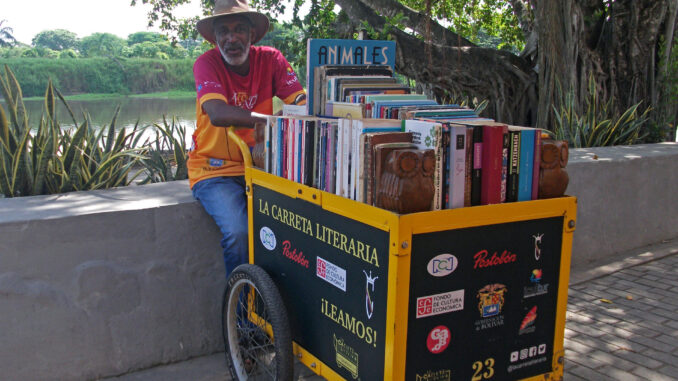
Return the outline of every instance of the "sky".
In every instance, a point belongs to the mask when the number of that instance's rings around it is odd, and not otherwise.
[[[79,39],[97,32],[105,32],[114,34],[125,39],[132,33],[142,31],[160,31],[158,27],[147,29],[147,14],[150,6],[142,4],[140,0],[135,7],[130,6],[130,0],[0,0],[0,20],[7,20],[2,24],[13,29],[13,35],[18,41],[29,44],[37,33],[45,30],[64,29],[75,33]],[[179,17],[190,17],[202,14],[198,0],[191,0],[191,4],[182,6],[176,13]]]

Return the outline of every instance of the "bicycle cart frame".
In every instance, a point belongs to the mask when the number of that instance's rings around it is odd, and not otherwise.
[[[562,378],[564,354],[563,343],[572,241],[576,218],[576,197],[567,197],[400,215],[281,178],[253,167],[248,147],[229,129],[229,136],[240,144],[244,161],[249,223],[249,263],[261,265],[271,276],[283,295],[291,320],[295,313],[320,315],[300,323],[303,331],[316,320],[337,330],[324,328],[312,334],[330,336],[321,345],[292,324],[293,350],[296,357],[315,372],[329,380],[361,379],[365,381],[375,379],[371,372],[386,380],[443,380],[469,378],[473,380],[504,379],[542,380]],[[267,197],[280,201],[295,218],[333,233],[335,247],[324,237],[321,244],[300,241],[305,234],[290,218],[278,228],[298,235],[297,245],[306,249],[287,255],[286,262],[270,262],[270,248],[263,249],[262,229],[277,230],[276,222],[262,212]],[[345,276],[330,281],[319,278],[319,261],[330,254],[308,251],[313,245],[335,251],[338,233],[348,238],[336,228],[321,225],[335,219],[366,241],[374,237],[385,237],[385,242],[376,245],[385,250],[378,259],[387,267],[375,269],[376,258],[353,256],[364,269],[335,266],[331,262],[341,261],[343,257],[326,261]],[[309,296],[324,286],[335,293],[357,286],[365,292],[365,305],[361,298],[351,314],[341,310],[348,307],[336,301]],[[295,290],[284,289],[295,278],[289,269],[297,268],[304,264],[310,277],[303,284],[313,286]],[[374,339],[367,339],[371,313],[375,315]],[[302,312],[291,308],[303,302],[313,307]],[[318,240],[318,232],[307,231],[308,240]],[[382,309],[370,312],[370,303]],[[382,291],[375,291],[375,278]],[[311,211],[312,216],[303,216],[303,211]],[[385,295],[385,302],[374,296]],[[440,286],[443,281],[455,286]],[[365,334],[360,337],[361,323]],[[432,263],[440,266],[431,270]],[[505,246],[489,248],[495,244]]]

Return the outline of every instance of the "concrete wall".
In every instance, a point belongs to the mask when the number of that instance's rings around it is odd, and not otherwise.
[[[40,380],[90,380],[214,352],[221,349],[220,302],[225,282],[218,232],[210,218],[192,198],[186,181],[112,190],[0,200],[0,379],[21,381]]]
[[[90,380],[219,351],[221,346],[220,301],[224,283],[218,231],[212,221],[190,195],[187,183],[183,181],[101,191],[0,200],[0,378],[4,380]],[[678,143],[572,150],[568,167],[571,182],[567,193],[578,197],[578,222],[574,241],[573,262],[575,266],[612,256],[617,253],[678,236]]]
[[[567,170],[570,176],[570,184],[566,193],[578,197],[578,221],[573,242],[573,266],[581,266],[591,262],[609,258],[618,253],[678,237],[678,142],[657,144],[592,148],[571,150]]]

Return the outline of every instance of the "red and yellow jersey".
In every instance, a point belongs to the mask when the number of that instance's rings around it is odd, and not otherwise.
[[[214,99],[219,99],[231,105],[262,114],[272,115],[272,96],[277,96],[288,104],[293,103],[296,97],[304,92],[294,71],[281,53],[272,47],[260,46],[252,46],[249,53],[250,67],[248,75],[241,76],[227,69],[218,49],[214,48],[201,55],[196,61],[193,68],[197,93],[196,111],[197,125],[193,137],[193,146],[189,154],[188,165],[190,186],[201,180],[214,177],[244,175],[243,160],[238,146],[227,138],[226,129],[212,125],[208,115],[201,109],[204,102]],[[236,132],[251,148],[254,144],[253,129],[240,129]]]

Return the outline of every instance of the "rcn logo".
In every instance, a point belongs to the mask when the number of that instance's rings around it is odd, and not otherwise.
[[[265,226],[260,229],[260,238],[261,242],[266,249],[270,250],[274,250],[276,246],[276,238],[274,232],[268,227]]]
[[[457,268],[458,262],[457,258],[451,254],[440,254],[429,261],[427,266],[427,270],[430,275],[437,277],[442,277],[450,274]]]

